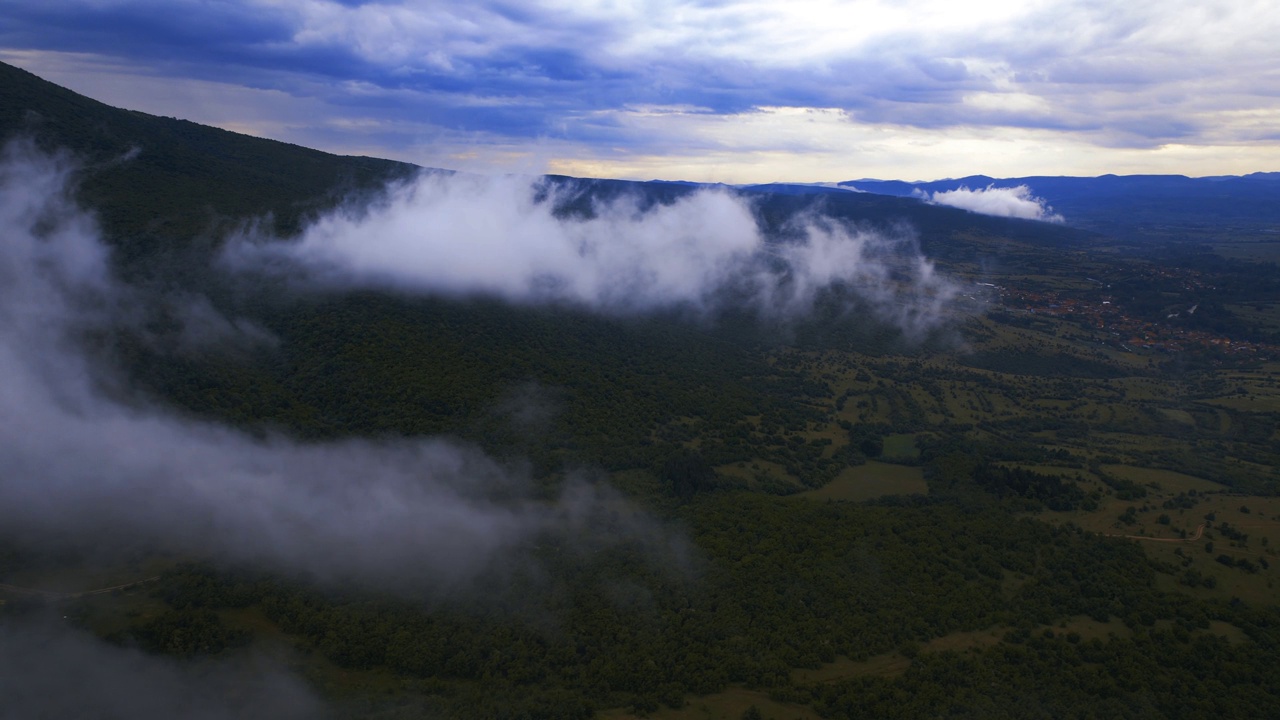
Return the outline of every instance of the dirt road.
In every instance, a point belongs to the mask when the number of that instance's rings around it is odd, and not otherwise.
[[[10,592],[19,594],[39,596],[51,599],[72,599],[81,597],[108,593],[133,587],[158,580],[160,576],[158,575],[114,586],[78,592],[63,592],[24,587],[0,583],[0,592]]]
[[[1167,542],[1176,543],[1185,542],[1189,543],[1198,541],[1202,536],[1205,526],[1202,522],[1196,529],[1193,536],[1186,538],[1159,538],[1137,535],[1103,534],[1109,537],[1119,537],[1129,539],[1142,540],[1158,542]]]

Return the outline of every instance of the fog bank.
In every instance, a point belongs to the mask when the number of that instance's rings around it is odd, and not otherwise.
[[[47,616],[21,625],[0,620],[0,719],[56,718],[60,720],[96,720],[104,718],[129,718],[137,720],[256,720],[308,720],[327,716],[322,703],[298,677],[265,662],[250,661],[234,666],[224,663],[185,664],[109,644]]]
[[[181,416],[133,398],[121,374],[90,360],[81,347],[85,333],[143,312],[139,297],[113,279],[94,222],[68,199],[72,165],[20,143],[7,145],[0,163],[0,483],[0,524],[10,533],[36,541],[54,537],[90,545],[156,543],[170,549],[303,572],[319,579],[446,590],[464,587],[478,575],[508,565],[525,565],[526,548],[544,536],[571,538],[592,543],[641,538],[660,544],[666,542],[650,523],[607,488],[584,480],[568,482],[562,494],[548,502],[535,497],[527,471],[495,460],[472,446],[446,439],[377,442],[361,440],[308,444],[281,437],[258,439],[233,429]],[[226,333],[255,333],[241,324],[211,316],[213,306],[181,297],[179,304],[197,308],[187,319],[205,332],[211,323]]]
[[[803,316],[823,290],[838,286],[871,303],[883,319],[910,324],[914,330],[940,322],[939,311],[955,292],[951,284],[937,275],[908,232],[890,234],[852,226],[811,212],[790,221],[781,239],[764,236],[750,200],[726,190],[699,189],[668,203],[652,203],[634,194],[608,200],[583,196],[584,188],[556,186],[543,179],[426,174],[391,187],[386,198],[373,206],[347,206],[315,220],[296,242],[247,237],[233,243],[226,256],[232,267],[256,269],[279,262],[305,268],[312,281],[340,286],[378,287],[452,296],[486,295],[518,303],[571,303],[607,313],[633,313],[675,307],[708,313],[732,304],[771,318]],[[569,203],[590,209],[586,212],[562,212]]]

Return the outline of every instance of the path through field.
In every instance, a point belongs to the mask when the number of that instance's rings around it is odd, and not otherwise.
[[[1202,535],[1206,524],[1202,523],[1196,528],[1193,536],[1186,538],[1160,538],[1138,535],[1104,534],[1109,537],[1119,537],[1129,539],[1142,540],[1158,542],[1186,542],[1188,543],[1198,541]]]
[[[113,591],[125,589],[158,580],[160,576],[158,575],[114,586],[79,592],[63,592],[23,587],[0,583],[0,591],[4,591],[27,595],[33,595],[53,599],[63,600],[108,593]]]

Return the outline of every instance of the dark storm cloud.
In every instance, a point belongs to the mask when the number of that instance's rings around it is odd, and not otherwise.
[[[387,34],[420,49],[415,52],[361,48],[350,34],[299,39],[300,14],[289,12],[305,3],[258,6],[245,3],[169,2],[89,3],[72,1],[63,3],[18,4],[0,27],[0,42],[7,46],[122,56],[137,62],[179,62],[204,79],[222,79],[236,67],[252,67],[273,73],[289,71],[364,81],[382,88],[399,88],[431,93],[449,125],[464,120],[448,110],[468,107],[439,96],[539,97],[539,107],[526,109],[526,114],[617,107],[627,103],[690,104],[723,113],[742,112],[756,106],[792,104],[830,107],[833,95],[867,93],[883,99],[917,92],[909,86],[883,82],[895,76],[893,64],[866,59],[823,82],[799,82],[808,72],[777,71],[748,62],[713,62],[689,56],[646,57],[646,65],[634,71],[605,66],[572,46],[526,45],[526,37],[576,38],[593,47],[617,39],[624,29],[610,22],[566,22],[564,16],[543,9],[516,10],[506,5],[477,3],[467,10],[419,4],[422,13],[445,15],[455,22],[429,23],[418,38]],[[509,132],[515,128],[500,115],[478,111],[466,117],[467,129]],[[921,77],[952,81],[964,66],[930,58]],[[438,37],[446,53],[434,56],[426,48]],[[505,38],[501,24],[484,22],[497,15],[511,25]],[[370,8],[373,3],[344,3],[347,8]],[[459,36],[442,38],[443,29],[460,30]],[[529,130],[549,123],[525,123]]]
[[[290,41],[291,29],[289,19],[268,9],[237,3],[216,3],[175,0],[168,2],[82,2],[73,0],[59,3],[6,3],[4,20],[0,20],[0,43],[11,48],[35,48],[130,58],[139,62],[177,62],[189,68],[216,74],[213,64],[254,65],[287,59],[291,52],[274,52],[270,49]]]
[[[576,115],[648,104],[698,107],[719,114],[743,113],[761,106],[857,106],[865,97],[877,102],[920,102],[941,100],[952,90],[928,84],[929,79],[949,83],[963,75],[963,65],[943,59],[925,59],[920,67],[888,57],[845,62],[815,76],[812,67],[776,68],[744,59],[729,61],[700,57],[693,53],[647,54],[637,62],[611,61],[599,51],[602,45],[625,38],[626,29],[615,22],[572,20],[550,11],[479,3],[464,11],[444,5],[419,7],[415,16],[438,15],[450,18],[418,30],[405,26],[402,33],[370,31],[388,47],[363,47],[354,36],[342,34],[307,36],[295,2],[261,6],[249,3],[167,2],[17,3],[0,27],[0,46],[97,54],[137,64],[142,71],[322,95],[327,102],[375,111],[384,116],[426,119],[445,128],[526,137],[550,136],[575,138]],[[333,83],[359,82],[396,95],[348,94],[343,86],[318,86],[294,75],[328,79]],[[344,3],[345,8],[369,8],[373,3]],[[508,28],[491,21],[496,16],[508,21]],[[394,50],[397,40],[413,50]],[[589,139],[608,141],[597,132]]]
[[[574,48],[507,44],[500,38],[481,38],[473,48],[464,36],[450,39],[468,49],[440,63],[429,57],[389,58],[369,55],[337,38],[299,42],[297,18],[281,7],[187,1],[106,3],[69,1],[65,3],[16,4],[0,24],[0,47],[99,55],[121,61],[140,73],[229,83],[316,97],[337,110],[376,115],[387,123],[402,120],[452,131],[489,133],[518,138],[573,135],[573,115],[648,100],[639,73],[596,65]],[[503,14],[523,23],[534,36],[546,18],[499,7]],[[343,3],[344,7],[357,8],[371,3]],[[586,28],[583,33],[598,36],[596,29]],[[353,83],[364,87],[352,92]]]

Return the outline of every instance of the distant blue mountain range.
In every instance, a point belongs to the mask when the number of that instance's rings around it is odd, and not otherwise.
[[[1179,230],[1230,230],[1280,233],[1280,173],[1270,172],[1245,175],[1192,178],[1180,175],[1105,175],[1097,177],[1032,176],[998,179],[985,175],[921,182],[867,179],[828,183],[775,183],[739,186],[742,191],[789,195],[833,195],[854,192],[925,200],[933,194],[965,188],[972,189],[1028,187],[1032,196],[1043,200],[1071,226],[1122,236],[1177,234]]]
[[[1270,172],[1246,175],[1193,178],[1179,175],[1144,175],[1084,177],[1038,176],[1011,178],[994,178],[982,175],[925,182],[908,182],[892,180],[854,180],[837,183],[840,187],[863,192],[902,197],[921,196],[965,187],[973,190],[1027,186],[1033,195],[1044,200],[1071,225],[1116,234],[1175,231],[1179,228],[1264,231],[1280,231],[1280,173]],[[796,193],[826,190],[820,186],[794,185]]]

